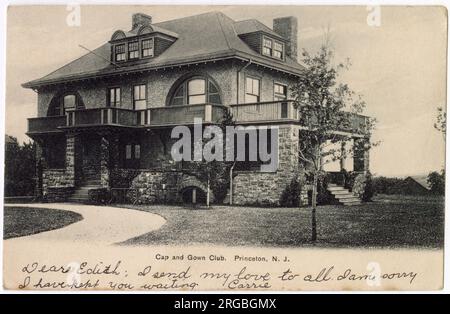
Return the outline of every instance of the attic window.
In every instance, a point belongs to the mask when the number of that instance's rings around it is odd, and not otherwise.
[[[278,41],[276,41],[270,38],[264,37],[263,38],[263,55],[278,59],[283,59],[284,57],[284,44]]]
[[[153,38],[149,39],[142,40],[141,44],[142,46],[142,57],[152,57],[154,53],[154,43]]]
[[[125,61],[126,57],[125,50],[125,44],[115,45],[115,60],[118,61]]]
[[[138,59],[139,57],[139,42],[135,41],[137,42],[132,42],[128,43],[128,59]]]

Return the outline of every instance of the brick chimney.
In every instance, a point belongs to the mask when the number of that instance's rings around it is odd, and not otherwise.
[[[141,13],[136,13],[132,15],[132,28],[133,30],[137,28],[142,26],[146,26],[151,25],[152,21],[152,17],[148,15]]]
[[[298,25],[297,18],[292,16],[287,17],[277,18],[273,20],[273,30],[280,35],[285,38],[289,41],[286,46],[286,54],[292,58],[297,61],[297,49],[298,49],[297,45],[298,35]]]

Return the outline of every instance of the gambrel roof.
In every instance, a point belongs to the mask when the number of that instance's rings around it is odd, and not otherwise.
[[[111,54],[111,46],[109,42],[88,53],[47,75],[41,78],[23,84],[24,87],[33,88],[50,84],[82,79],[105,76],[116,74],[155,69],[192,63],[230,58],[236,58],[244,60],[250,60],[254,63],[296,75],[300,75],[304,67],[287,55],[285,61],[275,59],[263,56],[249,47],[238,35],[245,33],[258,32],[264,32],[281,39],[283,38],[268,27],[256,20],[248,20],[237,22],[220,12],[211,12],[198,15],[152,24],[154,28],[165,34],[171,34],[176,38],[173,44],[161,54],[155,57],[131,64],[114,65],[110,60]]]

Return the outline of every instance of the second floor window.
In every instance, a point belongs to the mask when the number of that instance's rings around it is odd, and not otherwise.
[[[263,55],[269,56],[278,59],[283,59],[284,57],[284,46],[281,42],[268,38],[264,37],[263,40]]]
[[[245,88],[246,91],[245,96],[245,102],[248,103],[256,103],[260,101],[260,80],[255,78],[250,77],[246,77]]]
[[[273,57],[280,59],[283,59],[283,46],[282,44],[278,42],[274,42]]]
[[[137,42],[131,42],[129,43],[128,44],[128,59],[138,59],[139,57],[139,43]]]
[[[274,86],[274,99],[275,101],[286,100],[287,98],[287,87],[288,86],[277,83],[275,83]]]
[[[115,45],[115,61],[125,61],[126,57],[125,50],[125,44]]]
[[[272,56],[272,40],[265,38],[263,40],[263,54],[265,55]]]
[[[137,110],[142,110],[146,109],[146,85],[144,84],[140,85],[135,85],[134,88],[133,101],[134,99],[134,109]]]
[[[63,103],[64,111],[68,109],[75,109],[76,105],[76,96],[72,94],[70,95],[68,95],[64,96],[63,101]]]
[[[154,55],[154,44],[153,39],[145,39],[147,40],[143,40],[141,44],[142,44],[142,57],[150,57]]]
[[[220,104],[221,100],[220,93],[218,87],[214,84],[212,80],[202,77],[194,77],[187,80],[180,84],[175,92],[172,97],[170,105],[205,104],[205,103]]]
[[[121,103],[121,90],[119,87],[109,88],[109,106],[114,107],[120,107]]]

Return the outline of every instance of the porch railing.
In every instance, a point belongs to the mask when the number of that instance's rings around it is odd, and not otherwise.
[[[194,123],[194,118],[201,118],[203,122],[215,123],[220,121],[226,107],[221,105],[211,104],[199,104],[197,105],[167,106],[163,107],[155,107],[137,111],[137,125],[155,125],[188,124]]]
[[[154,107],[143,110],[134,110],[108,107],[76,110],[67,111],[65,116],[43,117],[29,119],[28,132],[33,133],[56,131],[59,127],[92,126],[106,125],[129,126],[159,126],[185,124],[193,124],[195,118],[201,118],[204,123],[219,123],[224,114],[225,110],[230,110],[236,123],[246,123],[290,121],[299,121],[299,112],[294,107],[293,101],[289,100],[284,101],[278,101],[243,104],[231,105],[228,107],[222,105],[210,104],[206,104],[175,106]],[[366,125],[368,118],[363,115],[352,115],[350,130],[346,129],[341,131],[349,131],[362,130]]]
[[[293,105],[293,101],[289,100],[285,100],[283,101],[262,102],[256,103],[251,103],[231,105],[231,111],[236,122],[248,122],[267,121],[290,120],[298,120],[298,112]]]
[[[48,132],[57,131],[57,128],[66,125],[66,117],[64,116],[52,116],[48,117],[28,118],[28,131],[29,133],[33,133]]]
[[[136,123],[136,114],[133,110],[118,108],[95,108],[91,109],[73,110],[67,112],[66,115],[67,119],[66,126],[75,126],[98,125],[113,125],[134,126]]]

